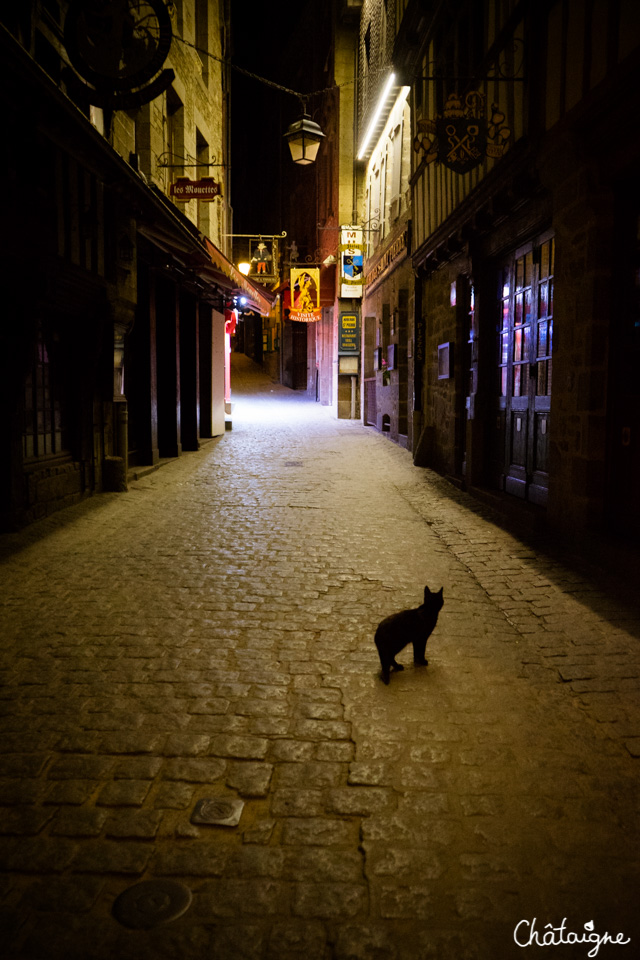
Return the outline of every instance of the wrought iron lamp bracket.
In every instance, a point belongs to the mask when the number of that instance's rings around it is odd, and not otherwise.
[[[167,151],[157,157],[156,162],[157,168],[163,168],[167,169],[178,168],[195,168],[226,167],[230,164],[216,162],[216,157],[214,154],[210,162],[190,162],[196,159],[189,155],[181,158],[184,162],[180,163],[173,163],[168,160],[176,159],[175,155]]]

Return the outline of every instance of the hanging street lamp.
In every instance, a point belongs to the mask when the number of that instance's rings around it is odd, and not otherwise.
[[[319,125],[313,121],[306,112],[306,105],[303,101],[303,115],[301,119],[290,125],[287,131],[283,136],[289,146],[292,158],[295,163],[302,165],[307,165],[315,162],[321,141],[325,137]]]

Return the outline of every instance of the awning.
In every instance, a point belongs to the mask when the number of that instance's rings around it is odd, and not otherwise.
[[[276,294],[259,288],[241,274],[237,269],[217,248],[210,240],[202,235],[196,236],[178,229],[172,229],[172,225],[138,222],[138,231],[155,245],[169,254],[182,267],[190,271],[201,280],[213,286],[227,298],[242,296],[246,298],[248,307],[263,316],[268,316]]]
[[[237,269],[215,246],[209,239],[205,237],[205,244],[213,265],[229,280],[234,284],[234,295],[241,295],[247,298],[249,305],[262,316],[268,315],[277,294],[259,287],[243,275]]]

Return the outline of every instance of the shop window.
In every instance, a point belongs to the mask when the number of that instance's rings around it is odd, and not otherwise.
[[[371,51],[371,24],[370,21],[365,32],[364,41],[364,45],[367,67],[370,63]]]
[[[209,145],[204,137],[198,128],[196,128],[196,153],[198,166],[197,171],[198,178],[210,176],[210,169],[208,165],[210,161],[209,149]],[[212,227],[210,215],[213,204],[202,202],[197,203],[197,218],[198,228],[205,236],[212,237],[211,228]]]
[[[172,166],[170,173],[170,179],[174,179],[180,176],[184,176],[184,169],[179,163],[185,159],[184,138],[184,110],[182,102],[174,89],[170,87],[167,91],[167,129],[168,149]]]
[[[552,239],[540,247],[540,280],[538,286],[538,308],[537,341],[535,351],[536,391],[537,396],[550,396],[552,384],[552,349],[553,341],[554,243]]]
[[[34,359],[25,384],[23,442],[23,454],[26,461],[61,455],[67,452],[66,428],[61,383],[51,362],[50,353],[41,324],[39,323],[36,342]]]
[[[507,492],[542,505],[546,504],[548,489],[548,465],[552,379],[554,255],[555,241],[548,233],[522,249],[504,267],[499,278],[498,369],[498,408],[500,412],[498,423],[504,445],[504,469],[501,482]]]
[[[381,353],[382,385],[387,387],[390,383],[389,350],[391,343],[391,313],[389,304],[382,304],[382,311],[381,338]]]
[[[554,241],[549,239],[535,250],[531,250],[516,260],[514,266],[503,271],[501,286],[501,323],[499,342],[500,396],[523,397],[530,392],[529,378],[534,377],[532,388],[536,396],[550,396],[552,377],[553,299]]]
[[[402,162],[403,125],[400,123],[393,132],[392,139],[392,170],[391,203],[390,218],[392,222],[398,217],[401,211]]]

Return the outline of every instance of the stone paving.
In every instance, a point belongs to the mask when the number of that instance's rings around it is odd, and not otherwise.
[[[234,430],[131,484],[128,494],[104,494],[0,541],[2,710],[0,748],[0,955],[10,960],[492,960],[496,958],[639,957],[638,778],[640,759],[640,614],[597,574],[499,528],[485,509],[432,472],[413,467],[410,454],[358,423],[333,420],[330,411],[266,379],[246,358],[234,357]],[[427,650],[429,667],[413,668],[409,650],[400,655],[407,668],[382,685],[372,633],[383,616],[420,602],[424,585],[444,588],[445,604]],[[177,881],[193,897],[185,913],[166,923],[132,930],[113,916],[113,904],[124,890],[146,881]],[[198,825],[190,821],[197,801],[239,799],[245,804],[237,827]]]

